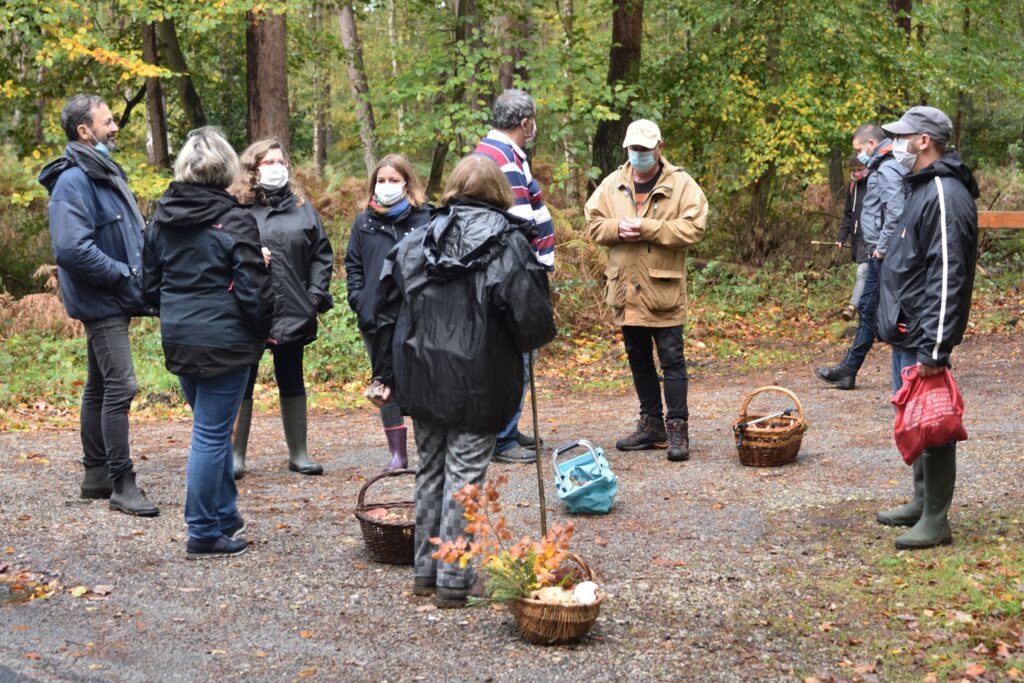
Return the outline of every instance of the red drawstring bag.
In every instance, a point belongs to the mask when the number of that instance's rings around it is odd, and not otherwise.
[[[917,365],[902,368],[903,385],[890,400],[896,409],[894,432],[896,444],[906,464],[911,465],[927,447],[944,445],[952,441],[963,441],[968,439],[962,420],[964,401],[948,368],[943,368],[941,373],[925,377],[920,376]]]

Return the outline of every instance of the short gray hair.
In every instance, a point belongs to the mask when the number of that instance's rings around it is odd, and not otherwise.
[[[227,188],[239,172],[239,158],[220,130],[216,127],[206,126],[191,131],[182,147],[174,165],[175,180],[184,183],[222,188]]]
[[[495,129],[505,131],[518,127],[523,119],[536,116],[536,107],[534,101],[525,91],[518,89],[507,89],[495,100],[492,110],[492,124]]]
[[[886,135],[882,128],[876,124],[871,123],[867,123],[857,127],[852,138],[858,142],[863,143],[870,139],[880,142],[886,138]]]
[[[104,103],[103,99],[97,95],[75,94],[66,102],[61,115],[61,126],[69,141],[79,141],[78,126],[85,124],[91,128],[93,121],[93,110],[97,108]]]

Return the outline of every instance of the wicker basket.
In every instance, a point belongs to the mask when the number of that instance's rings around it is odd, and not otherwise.
[[[764,386],[751,391],[743,400],[739,416],[733,426],[740,463],[745,466],[760,467],[768,467],[784,465],[794,461],[799,451],[803,435],[808,427],[804,414],[803,406],[795,394],[785,388],[777,386]],[[763,417],[765,415],[748,413],[748,407],[752,399],[760,393],[775,393],[789,397],[795,403],[797,415],[788,414],[776,415],[755,424],[748,424]]]
[[[556,645],[569,643],[579,639],[588,633],[597,619],[603,598],[598,596],[597,602],[587,605],[568,604],[564,605],[547,603],[532,599],[520,598],[508,602],[508,607],[515,621],[518,631],[523,639],[533,644]],[[593,581],[595,576],[589,565],[578,556],[570,553],[567,557],[582,567],[585,579]]]
[[[367,514],[368,510],[376,509],[391,510],[399,508],[415,510],[415,502],[403,501],[372,503],[365,503],[365,495],[370,486],[384,478],[416,474],[414,470],[405,469],[384,472],[368,480],[359,491],[355,515],[360,524],[366,548],[372,561],[391,564],[412,564],[414,560],[414,522],[381,520]]]

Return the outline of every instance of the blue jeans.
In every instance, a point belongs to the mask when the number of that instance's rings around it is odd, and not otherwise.
[[[917,364],[917,353],[916,349],[910,349],[894,346],[892,346],[892,388],[894,396],[899,391],[903,383],[901,372],[903,368],[912,366]]]
[[[508,424],[498,435],[495,449],[495,453],[502,453],[510,450],[517,445],[516,436],[518,432],[518,424],[522,414],[525,401],[526,394],[529,388],[529,354],[523,354],[524,378],[524,386],[522,395],[520,399],[519,408]]]
[[[223,529],[230,528],[240,520],[236,505],[237,490],[234,478],[231,451],[231,431],[247,384],[250,368],[242,367],[212,378],[179,377],[180,384],[193,411],[193,430],[187,468],[186,500],[184,514],[190,538],[212,540],[220,537]]]
[[[83,451],[83,463],[87,468],[107,464],[110,478],[114,479],[134,469],[130,458],[128,412],[138,387],[134,371],[128,332],[130,316],[117,316],[86,323],[88,373],[82,397],[80,417],[80,432]]]
[[[879,298],[879,273],[881,261],[869,256],[867,272],[864,279],[863,288],[858,305],[859,318],[854,340],[840,364],[855,373],[859,371],[872,347],[876,337],[876,320]]]

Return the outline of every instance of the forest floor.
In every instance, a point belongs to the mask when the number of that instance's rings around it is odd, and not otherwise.
[[[874,512],[906,499],[911,476],[893,447],[888,348],[873,350],[853,392],[837,392],[816,379],[808,363],[782,362],[742,372],[719,364],[695,365],[690,386],[692,460],[669,464],[663,452],[617,453],[612,444],[633,427],[637,402],[624,375],[601,390],[566,392],[559,377],[545,376],[539,390],[547,476],[552,445],[583,437],[604,448],[621,484],[615,508],[606,516],[576,518],[574,549],[594,567],[607,597],[590,636],[570,647],[537,647],[520,641],[507,609],[435,610],[430,599],[411,596],[412,569],[370,562],[353,512],[360,487],[386,462],[376,413],[368,408],[313,415],[309,443],[327,471],[321,478],[287,473],[280,422],[273,413],[256,416],[251,437],[250,472],[240,483],[239,506],[249,525],[250,553],[226,561],[185,561],[184,484],[190,420],[133,418],[132,447],[141,483],[162,511],[156,519],[131,518],[78,498],[80,448],[75,428],[0,433],[0,681],[170,681],[213,680],[436,681],[1022,680],[1024,577],[1024,391],[1022,335],[1012,333],[972,336],[955,352],[956,376],[966,400],[969,440],[959,446],[957,491],[951,516],[954,546],[911,553],[894,550],[896,530],[875,524]],[[778,469],[745,468],[738,464],[730,426],[747,391],[767,383],[787,386],[801,398],[810,425],[797,462]],[[539,525],[535,467],[494,463],[489,474],[510,477],[503,497],[513,531],[535,533]],[[411,498],[412,476],[375,483],[369,498]],[[569,518],[546,480],[550,522]],[[779,399],[762,397],[764,406],[782,405]]]

